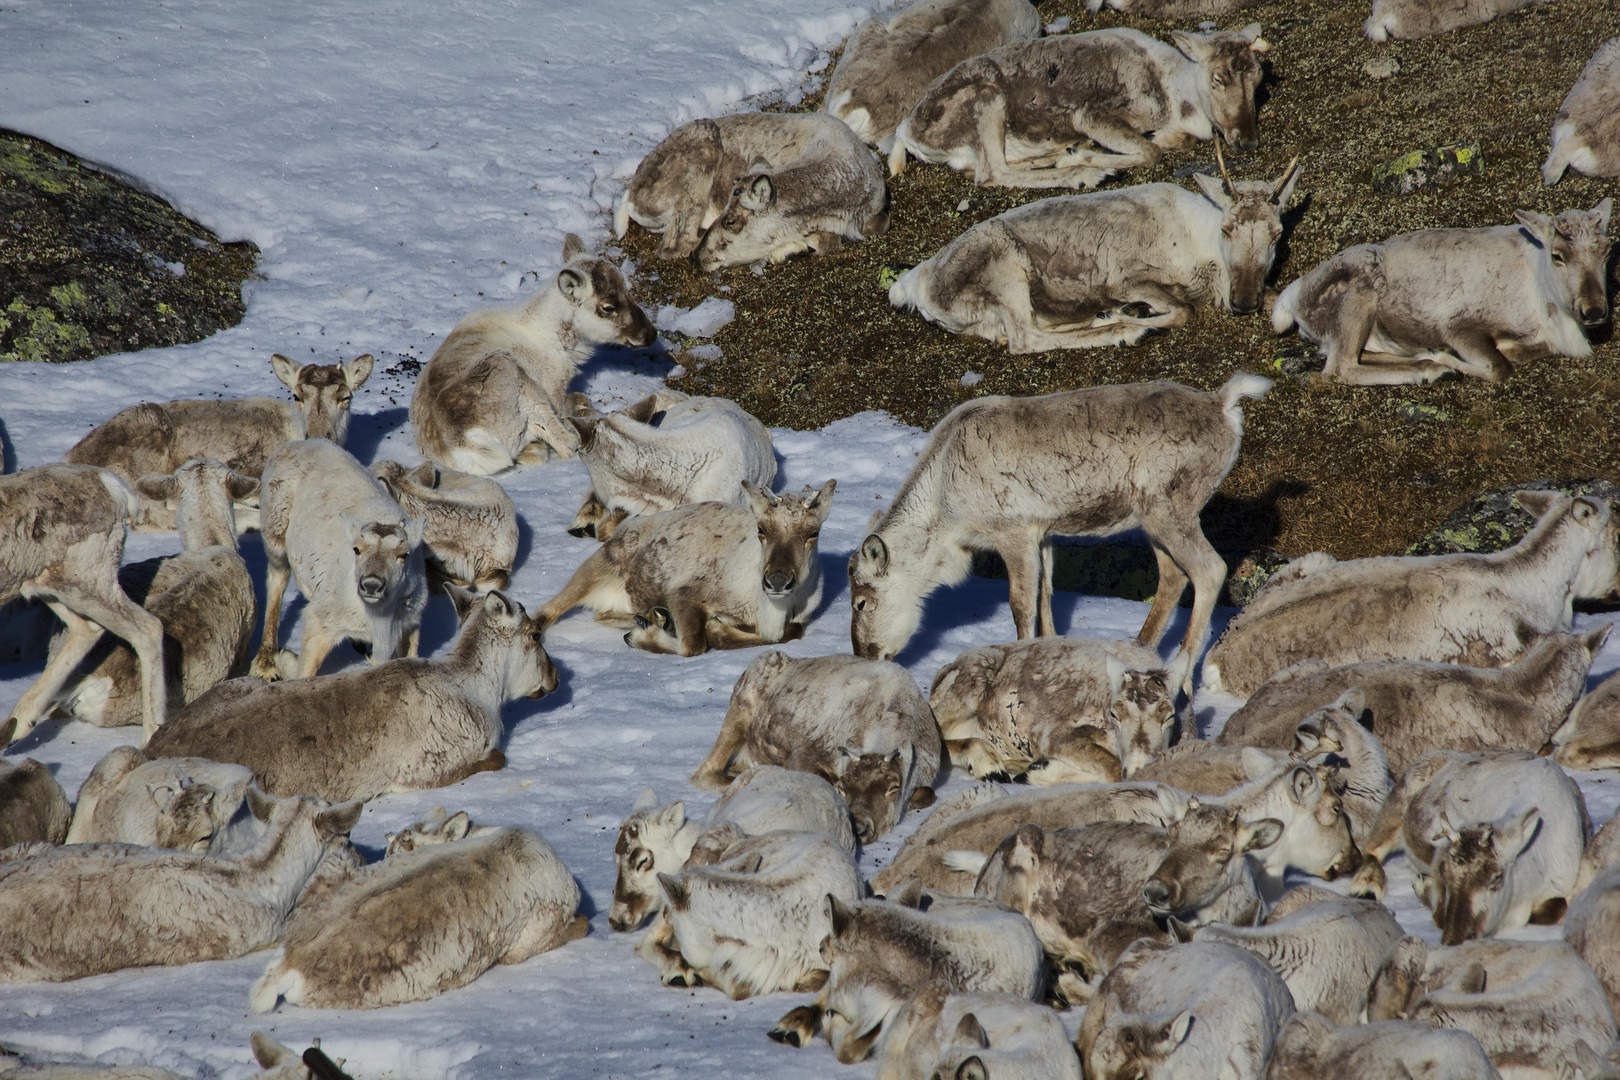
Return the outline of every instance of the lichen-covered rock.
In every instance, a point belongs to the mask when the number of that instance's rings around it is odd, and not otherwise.
[[[1418,555],[1450,554],[1462,552],[1487,553],[1501,550],[1514,544],[1530,530],[1535,519],[1514,500],[1515,493],[1525,490],[1556,490],[1575,495],[1588,495],[1608,500],[1613,512],[1620,513],[1620,485],[1606,480],[1531,480],[1486,492],[1453,512],[1437,527],[1410,548],[1407,554]]]
[[[1483,157],[1480,143],[1474,142],[1467,144],[1451,144],[1431,150],[1415,150],[1375,166],[1372,171],[1372,187],[1385,194],[1403,195],[1434,183],[1448,183],[1464,175],[1483,176]]]

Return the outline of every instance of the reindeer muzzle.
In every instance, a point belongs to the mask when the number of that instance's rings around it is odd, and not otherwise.
[[[380,601],[384,598],[386,591],[386,582],[381,577],[374,575],[367,575],[358,582],[358,593],[361,599],[368,603],[375,603]]]

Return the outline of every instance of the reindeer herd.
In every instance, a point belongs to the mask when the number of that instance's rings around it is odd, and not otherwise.
[[[796,658],[768,649],[746,667],[693,786],[722,794],[700,819],[646,791],[619,828],[610,929],[628,934],[665,985],[810,995],[767,1034],[800,1048],[822,1034],[844,1064],[875,1057],[883,1080],[1313,1078],[1333,1067],[1353,1077],[1620,1077],[1620,824],[1597,831],[1566,768],[1620,768],[1620,677],[1585,691],[1609,627],[1573,633],[1573,603],[1615,595],[1620,522],[1602,499],[1524,490],[1532,531],[1498,554],[1336,560],[1316,552],[1283,567],[1203,652],[1225,568],[1198,519],[1240,454],[1244,400],[1262,398],[1271,383],[1240,372],[1211,392],[1162,381],[969,401],[939,421],[906,478],[848,560],[851,655]],[[526,303],[467,314],[420,373],[408,415],[422,464],[362,463],[344,448],[351,404],[374,362],[271,366],[294,397],[137,404],[108,419],[55,463],[0,479],[0,601],[39,602],[60,619],[44,670],[0,728],[9,744],[51,715],[142,730],[98,764],[73,803],[36,760],[0,766],[0,981],[67,980],[129,967],[235,957],[280,943],[246,1005],[360,1009],[427,999],[587,934],[578,885],[543,837],[441,811],[395,837],[372,865],[347,840],[365,801],[504,767],[502,705],[559,688],[543,634],[581,605],[642,651],[683,655],[796,641],[821,608],[820,536],[838,484],[779,494],[770,431],[732,402],[663,391],[608,415],[568,387],[598,347],[650,347],[656,335],[616,267],[568,236],[561,270]],[[1174,33],[1168,43],[1128,28],[1046,37],[1028,0],[922,0],[856,31],[816,115],[747,113],[687,123],[641,161],[613,220],[661,234],[658,256],[716,269],[826,251],[891,227],[879,154],[972,170],[978,184],[1085,189],[1199,139],[1256,147],[1262,28]],[[1123,344],[1183,325],[1196,304],[1244,315],[1261,310],[1301,163],[1271,181],[1232,181],[1217,144],[1218,176],[1045,198],[974,226],[892,284],[892,304],[1018,352]],[[1282,289],[1270,317],[1323,348],[1327,377],[1354,383],[1425,382],[1453,371],[1499,380],[1530,359],[1590,354],[1585,332],[1608,321],[1609,198],[1590,211],[1518,215],[1519,225],[1417,232],[1347,249]],[[1058,637],[1052,602],[1054,538],[1138,530],[1154,548],[1160,584],[1135,642]],[[516,508],[494,473],[578,456],[591,480],[570,532],[601,544],[534,615],[506,591],[519,549]],[[918,631],[929,595],[962,582],[980,549],[1005,560],[1015,642],[971,649],[937,671],[927,695],[896,662]],[[1594,56],[1558,114],[1544,176],[1620,173],[1620,38]],[[1524,0],[1377,0],[1367,36],[1415,36],[1488,21]],[[1384,858],[1403,850],[1442,944],[1404,934],[1384,904]],[[423,608],[444,591],[461,624],[444,656],[418,657]],[[1247,700],[1207,742],[1189,710],[1197,676],[1205,688]],[[122,566],[128,528],[179,533],[180,555]],[[925,809],[891,862],[864,882],[856,854]],[[261,531],[269,570],[262,615],[236,537]],[[1242,5],[1110,0],[1121,11],[1186,18]],[[281,644],[282,597],[292,581],[307,601],[297,650]],[[272,1075],[309,1076],[287,1048],[255,1035],[254,1052]],[[1189,583],[1193,613],[1168,663],[1157,648]],[[346,639],[368,651],[369,667],[321,675],[329,653]],[[1563,942],[1500,936],[1562,921]],[[952,769],[979,782],[936,801]],[[1349,896],[1290,878],[1349,879]],[[1072,1042],[1056,1009],[1085,1008]],[[316,1051],[313,1076],[339,1075]]]

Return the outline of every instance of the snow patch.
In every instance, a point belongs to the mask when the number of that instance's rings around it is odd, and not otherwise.
[[[702,338],[711,338],[736,318],[735,305],[731,300],[709,297],[692,309],[671,305],[662,306],[652,318],[655,328],[661,331],[676,333],[687,337]]]

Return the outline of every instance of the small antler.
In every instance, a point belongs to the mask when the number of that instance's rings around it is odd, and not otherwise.
[[[1225,187],[1229,194],[1235,195],[1235,190],[1225,165],[1221,147],[1220,137],[1218,135],[1214,141],[1216,158]]]

